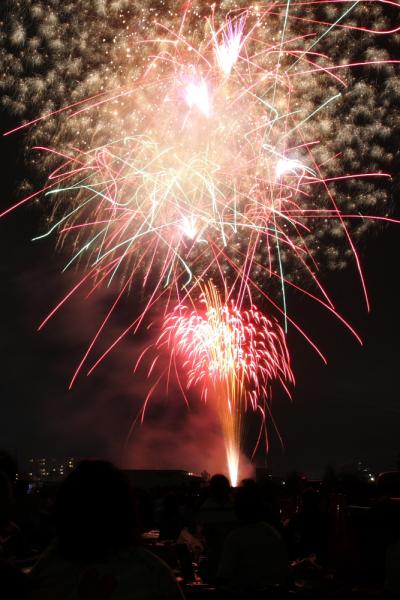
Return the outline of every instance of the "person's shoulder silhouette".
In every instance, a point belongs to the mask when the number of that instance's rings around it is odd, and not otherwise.
[[[106,461],[93,460],[81,462],[62,484],[55,502],[56,539],[53,545],[45,552],[32,571],[33,591],[32,600],[62,600],[66,599],[87,600],[123,600],[135,597],[145,600],[160,597],[173,600],[180,600],[183,596],[171,571],[164,563],[141,546],[133,492],[124,473]]]

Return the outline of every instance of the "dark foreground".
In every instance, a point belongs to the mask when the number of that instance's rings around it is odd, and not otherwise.
[[[210,598],[235,599],[250,598],[293,599],[400,598],[400,498],[397,473],[386,474],[375,486],[356,478],[334,479],[311,483],[296,477],[284,481],[266,478],[258,483],[248,479],[233,491],[224,476],[216,475],[207,482],[194,478],[185,482],[146,490],[138,487],[123,473],[106,461],[84,461],[59,485],[28,484],[17,479],[14,462],[4,454],[0,456],[0,599],[14,600],[93,600]]]

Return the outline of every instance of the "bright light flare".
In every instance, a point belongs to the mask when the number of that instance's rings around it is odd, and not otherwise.
[[[190,240],[194,240],[198,234],[197,222],[196,217],[192,215],[193,216],[185,216],[180,223],[179,228],[184,235]]]
[[[218,34],[213,33],[215,54],[218,66],[225,76],[229,76],[238,59],[243,42],[243,33],[245,22],[244,16],[239,19],[233,20],[228,20],[221,32],[222,42],[218,43]]]
[[[211,113],[211,106],[208,88],[206,81],[202,78],[199,78],[199,80],[189,82],[186,86],[184,93],[185,99],[187,104],[191,109],[194,107],[198,109],[205,117],[209,118]]]
[[[308,168],[299,161],[295,159],[282,158],[278,160],[276,167],[276,175],[278,179],[282,177],[287,174],[294,175],[296,176],[300,174],[304,174]]]

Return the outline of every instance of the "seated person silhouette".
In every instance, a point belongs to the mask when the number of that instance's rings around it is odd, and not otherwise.
[[[62,484],[55,505],[56,539],[39,560],[32,571],[33,600],[123,600],[142,600],[163,598],[181,600],[183,596],[170,569],[159,559],[141,547],[134,502],[130,486],[123,473],[107,461],[82,461]]]
[[[257,487],[243,487],[236,490],[235,505],[235,512],[239,521],[239,526],[229,534],[225,540],[218,572],[218,580],[222,588],[230,592],[239,593],[245,596],[265,590],[272,586],[285,583],[288,566],[288,561],[286,549],[281,535],[270,525],[264,521],[263,502]]]

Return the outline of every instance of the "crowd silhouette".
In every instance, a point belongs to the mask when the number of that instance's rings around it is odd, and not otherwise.
[[[3,452],[0,456],[0,598],[6,600],[101,600],[209,598],[241,599],[337,598],[400,598],[400,500],[393,485],[383,478],[382,485],[368,486],[353,478],[338,480],[328,477],[317,485],[300,478],[288,478],[284,487],[267,478],[259,483],[246,479],[234,490],[224,475],[216,474],[204,485],[179,485],[149,490],[134,488],[125,474],[107,461],[84,460],[57,486],[39,486],[34,490],[17,476],[17,467],[10,457]]]

